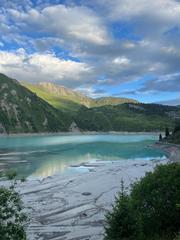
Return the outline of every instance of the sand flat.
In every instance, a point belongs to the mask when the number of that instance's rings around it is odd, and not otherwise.
[[[94,166],[93,171],[73,176],[68,176],[56,175],[42,179],[36,179],[17,184],[17,190],[21,195],[25,206],[25,210],[29,216],[29,222],[27,226],[27,230],[28,240],[103,240],[103,232],[104,216],[111,207],[114,202],[114,199],[120,189],[120,183],[123,178],[126,187],[138,179],[144,176],[146,172],[153,170],[157,164],[164,164],[168,161],[164,159],[162,160],[151,161],[145,160],[124,160],[111,162],[98,166]],[[1,182],[1,185],[7,185],[7,182]]]

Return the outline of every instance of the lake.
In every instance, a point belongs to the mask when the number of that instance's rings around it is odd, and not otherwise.
[[[164,154],[163,152],[150,146],[158,139],[158,135],[145,134],[139,135],[132,134],[128,135],[110,134],[104,134],[100,135],[48,135],[16,136],[0,137],[0,165],[6,164],[3,168],[13,169],[18,172],[19,176],[44,177],[50,176],[57,173],[64,174],[74,174],[88,171],[87,167],[73,167],[72,165],[88,161],[92,162],[101,161],[107,161],[107,163],[111,161],[119,161],[123,159],[128,160],[146,159],[147,160],[163,158]]]

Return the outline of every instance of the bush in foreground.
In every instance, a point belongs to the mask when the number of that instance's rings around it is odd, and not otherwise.
[[[22,203],[21,201],[18,193],[14,191],[13,187],[9,189],[3,188],[5,187],[0,187],[0,239],[3,240],[26,240],[26,236],[23,224],[26,219],[26,217],[22,212]]]
[[[107,214],[105,228],[105,240],[160,240],[158,239],[167,240],[173,240],[180,230],[180,164],[174,162],[173,164],[163,165],[157,167],[154,172],[147,173],[146,176],[134,184],[129,195],[122,189],[115,203],[111,212]]]
[[[1,177],[6,177],[7,179],[12,181],[11,184],[10,188],[0,187],[0,239],[3,240],[26,240],[26,235],[24,227],[24,223],[26,219],[26,215],[22,212],[22,202],[18,193],[14,190],[16,183],[16,179],[17,175],[16,171],[12,170],[8,170],[8,171],[1,173]]]

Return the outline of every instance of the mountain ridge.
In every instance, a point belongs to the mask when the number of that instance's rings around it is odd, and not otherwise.
[[[59,97],[59,102],[62,102],[64,100],[68,100],[74,102],[74,103],[79,105],[83,105],[89,108],[96,107],[98,107],[106,105],[114,105],[126,103],[130,102],[134,103],[138,103],[138,101],[133,99],[127,98],[110,97],[112,96],[107,97],[93,98],[87,96],[78,91],[67,88],[66,87],[57,85],[53,83],[47,82],[41,82],[38,84],[32,84],[23,82],[23,85],[29,89],[30,90],[34,92],[40,97],[47,101],[51,104],[53,105],[52,103],[56,98],[56,102],[57,101]],[[60,104],[58,107],[58,104],[54,104],[55,107],[61,109]],[[46,94],[50,94],[51,95],[51,99],[49,99],[49,95],[47,98]]]
[[[76,131],[80,131],[84,132],[89,131],[105,132],[112,131],[147,132],[164,130],[167,127],[173,129],[176,121],[179,121],[180,117],[180,111],[179,107],[170,106],[166,106],[158,104],[151,104],[135,103],[131,102],[122,104],[107,105],[92,107],[90,108],[72,101],[66,98],[62,98],[63,103],[47,92],[40,88],[39,91],[46,98],[50,97],[48,102],[39,97],[35,92],[28,89],[23,85],[23,86],[17,81],[2,74],[0,74],[0,133],[34,133],[53,132]],[[98,101],[103,101],[110,100],[104,97],[103,99],[98,99]],[[38,89],[36,85],[35,90]],[[53,104],[49,104],[53,101]],[[57,104],[55,109],[55,104]]]

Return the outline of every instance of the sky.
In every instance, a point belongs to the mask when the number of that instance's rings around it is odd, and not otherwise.
[[[46,81],[72,88],[92,97],[101,97],[106,96],[134,98],[142,102],[154,102],[175,105],[180,103],[180,0],[158,0],[154,1],[140,0],[22,0],[0,0],[0,72],[21,81],[28,81],[34,83]]]

